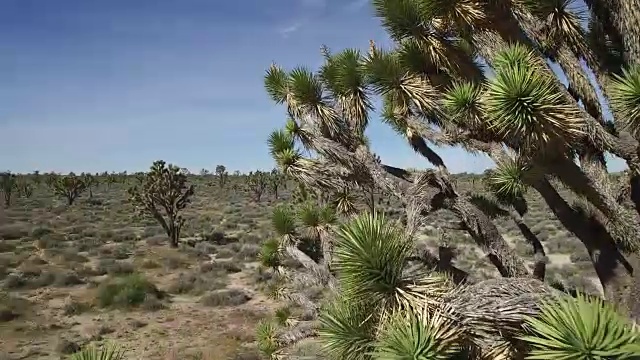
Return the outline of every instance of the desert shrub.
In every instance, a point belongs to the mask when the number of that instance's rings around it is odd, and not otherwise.
[[[195,250],[202,254],[208,255],[210,254],[214,254],[218,251],[217,250],[216,246],[210,243],[204,242],[197,242],[195,246]]]
[[[91,237],[86,237],[78,240],[76,243],[79,252],[82,252],[91,250],[99,248],[103,244],[99,239]]]
[[[123,229],[115,231],[113,233],[112,241],[117,242],[122,242],[136,240],[136,236],[135,232],[129,229]]]
[[[211,307],[215,307],[238,306],[246,303],[252,298],[244,290],[238,289],[225,289],[211,292],[203,296],[200,301],[203,305]]]
[[[216,255],[216,258],[219,259],[225,259],[232,258],[235,254],[236,252],[228,248],[221,248]]]
[[[226,237],[224,232],[220,231],[212,231],[202,234],[202,239],[205,241],[218,245],[225,245],[226,243]]]
[[[228,273],[237,273],[242,271],[244,269],[238,263],[232,260],[227,260],[223,261],[214,261],[210,264],[216,269],[222,270]]]
[[[158,290],[155,285],[139,274],[132,274],[124,277],[111,278],[104,282],[98,287],[97,302],[100,307],[132,307],[141,305],[149,295],[158,299],[163,299],[163,293]]]
[[[29,301],[4,291],[0,291],[0,323],[10,321],[21,316],[27,312],[30,305]]]
[[[132,263],[122,261],[118,261],[111,259],[101,259],[97,265],[96,269],[96,273],[100,275],[108,274],[111,275],[124,275],[133,273],[135,269]]]
[[[182,273],[169,285],[168,292],[175,294],[182,294],[189,293],[198,295],[208,291],[223,289],[227,286],[227,280],[226,275],[222,272],[213,270],[205,273],[197,273],[193,272],[189,273]]]
[[[113,257],[118,260],[122,260],[127,259],[129,258],[132,250],[130,246],[124,245],[119,245],[114,249],[113,253]]]
[[[31,231],[31,237],[35,239],[39,239],[45,235],[50,234],[54,231],[53,230],[47,227],[39,226],[34,228]]]
[[[11,224],[9,225],[0,226],[0,240],[17,240],[29,235],[28,226],[27,224]]]
[[[140,266],[144,269],[155,269],[161,267],[161,266],[158,262],[148,259],[144,259],[146,260],[143,260]]]
[[[190,264],[182,257],[178,255],[174,254],[165,254],[161,260],[162,265],[167,269],[172,270],[183,268],[188,268]]]
[[[579,251],[581,252],[577,252],[570,254],[570,259],[572,263],[584,262],[588,262],[591,266],[591,259],[588,253],[584,251]]]
[[[53,285],[60,287],[64,287],[77,285],[84,284],[84,282],[75,272],[71,271],[56,272],[53,282]]]
[[[40,237],[36,240],[36,246],[41,249],[49,249],[63,247],[66,240],[65,235],[53,232],[51,233],[45,234]]]
[[[260,246],[256,244],[244,244],[237,255],[234,257],[238,260],[247,261],[252,261],[256,260],[260,251]]]
[[[78,301],[74,299],[68,298],[65,302],[63,306],[63,311],[64,315],[70,316],[77,315],[83,313],[87,311],[91,308],[91,305],[83,302]]]
[[[0,253],[2,253],[13,252],[17,247],[17,245],[13,243],[11,243],[5,240],[0,240]]]

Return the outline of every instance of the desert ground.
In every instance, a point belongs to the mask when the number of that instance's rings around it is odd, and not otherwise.
[[[257,259],[261,241],[273,236],[269,217],[275,205],[290,200],[290,190],[282,190],[277,200],[272,193],[267,193],[257,202],[244,187],[243,176],[230,176],[230,183],[222,189],[212,177],[193,175],[189,181],[196,185],[194,200],[185,211],[186,223],[182,233],[183,244],[178,248],[170,248],[164,231],[154,220],[135,216],[127,199],[127,184],[98,185],[91,198],[86,192],[70,207],[44,184],[38,185],[30,198],[15,198],[9,208],[0,207],[0,359],[60,359],[88,344],[118,343],[131,359],[261,359],[255,341],[255,327],[258,321],[277,312],[286,312],[290,317],[303,316],[294,306],[273,300],[268,296],[270,272],[261,268]],[[548,256],[547,279],[592,292],[599,292],[593,280],[594,273],[583,246],[560,226],[540,199],[530,197],[526,222],[544,243]],[[444,238],[436,226],[446,220],[455,220],[451,214],[439,213],[421,232],[417,240],[435,249],[443,242],[456,249],[455,266],[469,271],[479,278],[495,276],[495,271],[463,231],[448,231]],[[530,246],[526,244],[515,223],[506,218],[495,221],[501,231],[519,253],[532,261]],[[313,341],[305,341],[295,350],[300,358],[321,359],[319,345]],[[398,204],[380,197],[377,208],[392,217],[399,213]],[[473,174],[456,175],[459,190],[474,190]],[[319,300],[323,289],[309,289]]]

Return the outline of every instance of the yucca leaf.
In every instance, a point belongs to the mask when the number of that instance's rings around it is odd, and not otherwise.
[[[481,106],[481,88],[475,84],[467,82],[456,83],[445,93],[444,102],[444,106],[454,123],[463,127],[476,130],[486,129],[487,123],[482,119]]]
[[[463,338],[463,331],[455,325],[450,316],[445,315],[438,311],[430,314],[425,309],[418,313],[403,311],[398,311],[393,314],[386,323],[382,325],[382,330],[374,346],[373,358],[383,360],[401,360],[408,359],[425,360],[450,359],[461,350],[460,344]]]
[[[367,213],[353,219],[339,230],[339,239],[334,249],[334,260],[332,266],[337,273],[343,287],[343,295],[354,301],[367,301],[373,304],[385,304],[392,307],[400,290],[406,285],[403,273],[404,267],[411,250],[411,243],[403,237],[403,232],[386,222],[382,215],[372,215]]]
[[[364,131],[368,121],[368,112],[372,107],[367,95],[366,82],[363,64],[363,58],[358,50],[352,49],[346,49],[335,55],[328,55],[325,63],[322,67],[319,74],[323,82],[331,92],[334,98],[338,103],[343,114],[355,126],[356,130],[360,132]]]
[[[494,78],[488,83],[483,104],[483,110],[488,119],[490,124],[488,128],[504,141],[520,150],[533,151],[544,151],[549,143],[560,144],[570,144],[584,135],[583,129],[584,121],[575,105],[565,103],[562,95],[551,78],[537,70],[535,66],[515,64],[501,67]]]
[[[281,236],[292,236],[296,234],[295,216],[290,209],[284,206],[278,206],[273,210],[272,217],[272,225],[277,234]]]
[[[614,75],[614,79],[611,86],[611,105],[617,116],[616,119],[617,124],[634,135],[636,138],[640,138],[640,65],[635,65],[627,69],[623,70],[622,75]]]
[[[538,317],[525,317],[525,328],[529,334],[521,337],[532,347],[527,359],[631,359],[637,358],[640,348],[640,333],[632,327],[631,323],[616,312],[614,308],[599,298],[589,297],[578,293],[577,298],[564,297],[545,301]]]
[[[282,68],[274,64],[270,66],[265,75],[264,81],[267,92],[273,101],[279,104],[285,103],[289,92],[288,75]]]
[[[271,321],[267,320],[261,320],[258,324],[256,328],[256,339],[258,344],[258,348],[263,355],[268,359],[271,359],[275,355],[279,348],[276,335],[277,328]]]
[[[494,169],[488,171],[484,179],[485,184],[490,191],[494,194],[499,201],[510,204],[515,204],[524,198],[528,188],[525,179],[530,168],[521,158],[516,158],[498,164]]]
[[[71,360],[125,360],[125,354],[116,344],[112,344],[101,347],[103,348],[98,348],[94,346],[90,346],[83,349],[78,352],[71,355]]]
[[[352,301],[343,297],[339,297],[321,309],[319,320],[321,323],[321,327],[319,331],[319,336],[324,345],[327,354],[337,359],[352,360],[363,360],[370,359],[369,352],[371,351],[377,329],[378,321],[376,308],[369,303],[364,303]]]
[[[293,137],[289,133],[282,130],[274,130],[270,135],[268,139],[268,143],[270,154],[274,157],[283,152],[294,148],[294,141]]]
[[[258,256],[258,258],[260,261],[261,265],[270,268],[277,269],[281,264],[280,245],[280,241],[276,239],[269,239],[262,242]]]
[[[413,0],[372,0],[376,15],[380,18],[383,26],[395,40],[400,40],[420,33],[424,31],[424,24],[428,23],[432,16],[425,7],[421,6],[421,1]]]

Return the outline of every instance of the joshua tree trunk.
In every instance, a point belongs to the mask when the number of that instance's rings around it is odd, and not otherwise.
[[[640,299],[637,292],[638,286],[638,280],[631,263],[638,265],[637,256],[632,254],[630,263],[618,249],[613,240],[599,220],[593,217],[589,218],[573,209],[558,193],[548,180],[543,177],[531,184],[539,192],[563,226],[572,233],[585,245],[607,298],[618,305],[627,312],[637,318]]]

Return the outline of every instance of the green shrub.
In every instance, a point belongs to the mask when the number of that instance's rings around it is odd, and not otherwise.
[[[119,278],[112,278],[101,284],[98,288],[97,302],[100,307],[130,307],[137,306],[143,303],[149,295],[161,300],[165,296],[158,290],[155,285],[139,274],[132,274],[127,276]]]

